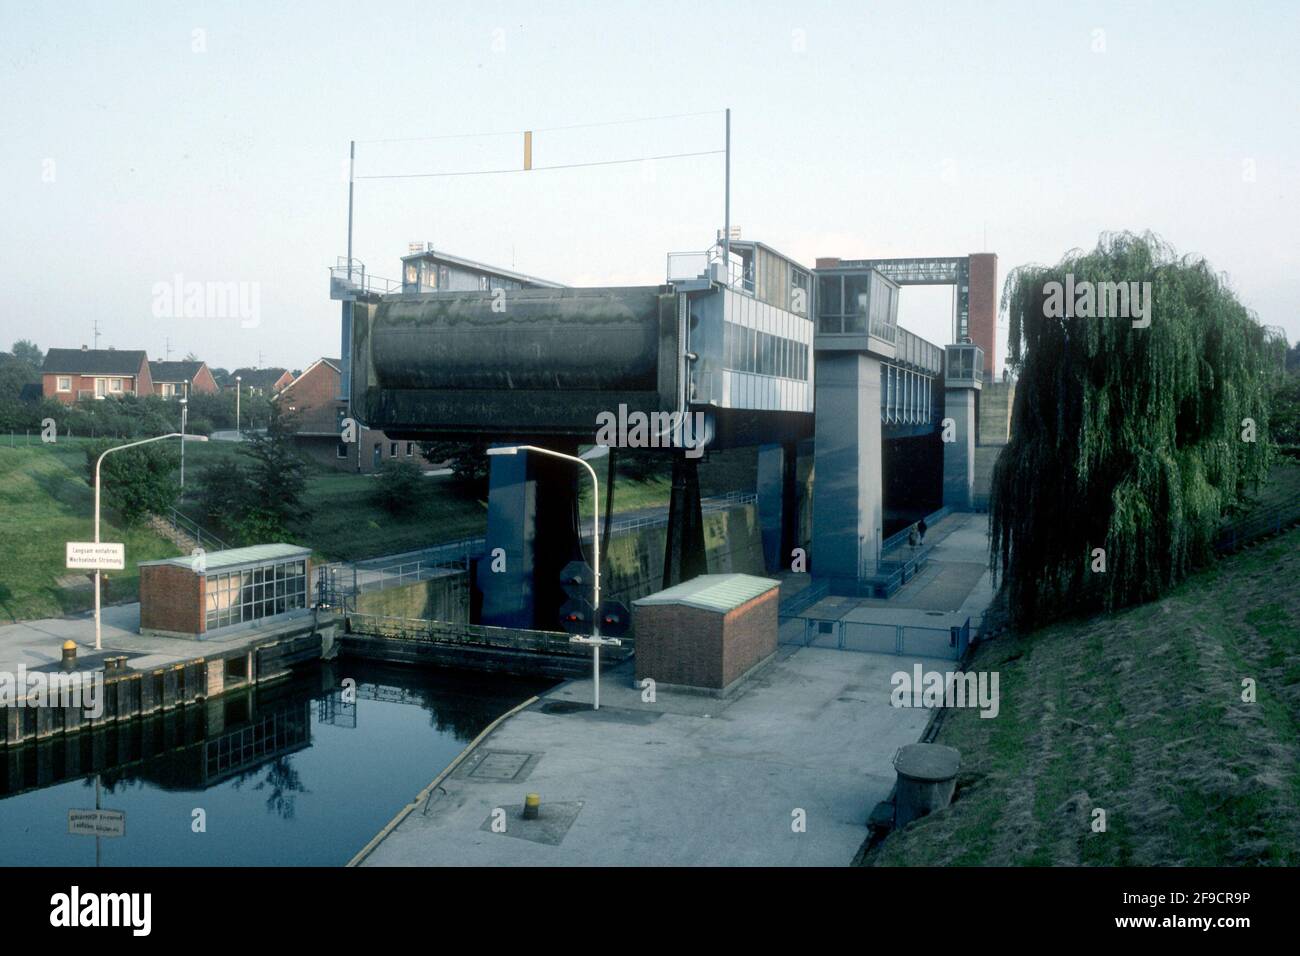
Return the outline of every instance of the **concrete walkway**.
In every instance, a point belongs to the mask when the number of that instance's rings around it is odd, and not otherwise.
[[[140,606],[138,602],[104,607],[101,612],[102,653],[94,652],[94,627],[93,612],[71,617],[33,620],[0,626],[0,672],[15,673],[20,663],[27,671],[60,662],[62,643],[70,639],[79,644],[78,657],[83,668],[102,668],[102,658],[111,654],[122,654],[128,656],[128,666],[134,669],[151,669],[188,661],[201,656],[232,650],[264,640],[281,622],[263,627],[251,625],[203,641],[139,634]]]
[[[885,624],[909,624],[919,626],[948,626],[949,621],[939,621],[934,612],[944,612],[963,618],[970,617],[974,626],[994,596],[988,561],[988,515],[972,513],[954,513],[946,516],[927,532],[926,545],[930,550],[925,567],[889,599],[830,596],[807,609],[800,616],[812,619],[837,620],[852,613],[855,620],[876,620]],[[905,544],[888,555],[897,556],[911,549]],[[888,612],[873,617],[866,612],[875,610]],[[911,611],[910,615],[896,612]]]
[[[892,756],[900,746],[918,740],[931,714],[890,706],[891,674],[913,667],[911,658],[807,648],[783,649],[777,658],[727,702],[703,695],[658,692],[657,702],[647,704],[630,684],[630,663],[603,675],[601,711],[591,711],[591,681],[571,681],[502,723],[434,790],[426,812],[417,807],[378,844],[362,865],[640,865],[848,865],[864,840],[868,815],[893,786]],[[519,811],[528,792],[540,793],[543,813],[537,822],[522,821]],[[492,832],[491,820],[499,807],[507,832]],[[807,821],[804,833],[792,829],[799,810]]]

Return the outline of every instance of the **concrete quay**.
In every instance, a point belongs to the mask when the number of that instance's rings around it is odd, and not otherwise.
[[[333,617],[318,627],[311,612],[259,626],[250,626],[201,641],[139,634],[140,605],[136,603],[103,608],[101,616],[102,651],[95,652],[93,615],[22,622],[0,627],[0,674],[16,682],[20,673],[61,673],[62,644],[69,639],[78,645],[75,674],[101,676],[104,686],[102,715],[92,720],[80,707],[0,707],[0,748],[131,719],[216,697],[229,690],[285,678],[297,664],[324,656],[333,642]]]
[[[892,757],[899,747],[920,738],[931,712],[890,706],[891,674],[912,668],[913,658],[809,648],[784,649],[727,700],[701,694],[658,691],[655,702],[644,702],[641,689],[630,686],[631,661],[603,675],[601,710],[591,710],[591,680],[572,680],[529,704],[478,740],[466,756],[353,862],[365,866],[537,865],[610,866],[638,865],[847,866],[867,836],[866,818],[893,787]],[[541,795],[541,815],[537,821],[522,820],[522,804],[530,791]],[[494,832],[493,819],[504,820],[505,832]]]

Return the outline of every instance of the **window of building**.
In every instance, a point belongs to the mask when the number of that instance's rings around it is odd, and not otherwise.
[[[398,457],[398,442],[390,442],[389,456],[392,458]]]
[[[348,445],[344,442],[338,442],[336,445],[336,458],[340,459],[344,459],[348,458]]]
[[[413,442],[406,442],[406,457],[413,457]]]
[[[123,380],[120,378],[110,379],[109,386],[110,391],[119,393],[123,391]]]
[[[233,572],[206,576],[206,627],[209,631],[306,607],[306,563],[300,560],[272,564]]]
[[[71,376],[59,376],[57,379],[57,391],[62,392],[71,392]]]
[[[808,316],[810,295],[809,284],[809,274],[804,270],[791,266],[790,279],[790,300],[789,310],[797,315]]]
[[[842,276],[819,276],[817,286],[817,309],[819,317],[819,331],[827,333],[843,332],[843,320]]]

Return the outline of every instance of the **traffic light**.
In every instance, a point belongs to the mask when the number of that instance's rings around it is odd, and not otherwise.
[[[598,618],[600,634],[606,637],[620,637],[626,634],[630,626],[630,615],[626,606],[620,602],[611,600],[601,601]]]
[[[592,633],[592,608],[590,602],[580,597],[575,597],[565,602],[560,609],[560,624],[566,632],[579,635],[588,635]]]
[[[595,575],[591,567],[584,560],[576,559],[565,565],[561,572],[561,584],[566,595],[571,599],[585,599],[590,601],[593,591]]]

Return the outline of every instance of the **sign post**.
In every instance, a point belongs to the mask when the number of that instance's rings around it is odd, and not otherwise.
[[[96,840],[96,867],[101,866],[101,838],[119,838],[125,836],[126,820],[125,811],[102,809],[101,804],[101,777],[96,773],[96,809],[69,809],[68,814],[68,831],[70,835],[94,836]]]

